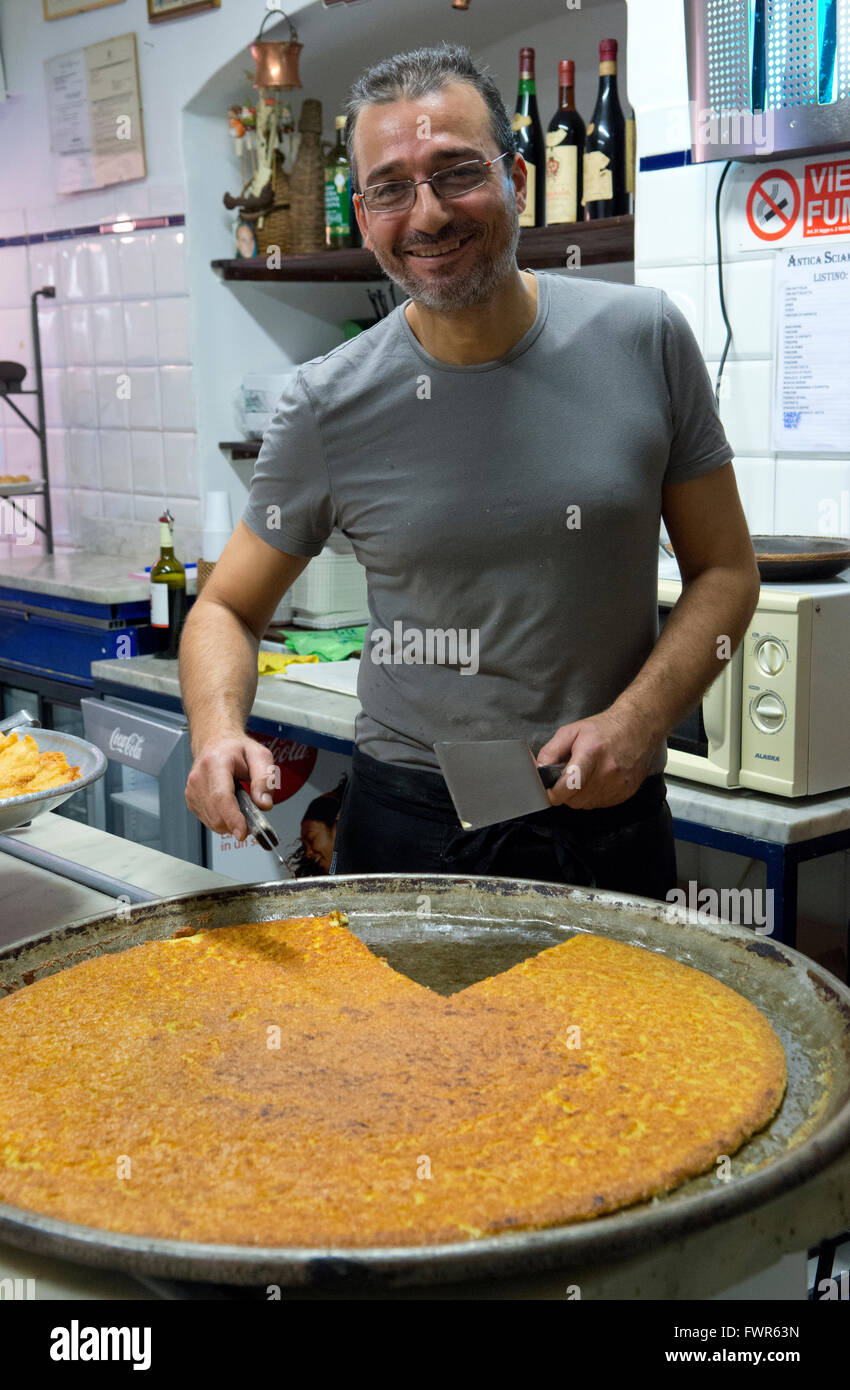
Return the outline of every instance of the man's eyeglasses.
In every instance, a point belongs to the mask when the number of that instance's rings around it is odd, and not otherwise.
[[[511,153],[506,152],[492,160],[485,161],[476,159],[440,170],[428,178],[419,181],[407,180],[390,181],[367,186],[362,193],[354,196],[361,198],[367,210],[375,212],[400,212],[408,210],[414,206],[418,185],[429,183],[436,196],[442,199],[451,199],[459,197],[483,185],[487,180],[487,170]]]

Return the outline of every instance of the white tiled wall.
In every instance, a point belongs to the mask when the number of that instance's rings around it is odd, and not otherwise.
[[[152,524],[167,501],[182,530],[199,526],[199,482],[191,341],[185,271],[185,230],[179,227],[0,248],[0,358],[23,362],[27,369],[26,387],[34,386],[29,300],[31,290],[50,283],[56,287],[56,300],[38,301],[55,541],[57,549],[81,544],[91,518]],[[0,404],[0,472],[41,477],[38,441],[5,405]],[[48,225],[26,227],[23,214],[0,213],[0,237],[53,229]],[[0,558],[17,547],[13,520],[0,514]],[[36,420],[34,397],[23,396],[17,403]],[[126,543],[127,527],[115,527],[115,551]],[[98,543],[109,545],[109,525],[98,527]],[[32,549],[42,548],[39,536]]]

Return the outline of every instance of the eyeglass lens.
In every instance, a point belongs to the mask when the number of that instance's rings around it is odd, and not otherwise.
[[[442,170],[434,174],[430,181],[435,193],[442,198],[451,198],[460,196],[482,185],[486,178],[486,168],[482,161],[471,161]],[[394,181],[379,184],[364,192],[365,206],[370,210],[398,210],[414,205],[415,191],[412,181]]]

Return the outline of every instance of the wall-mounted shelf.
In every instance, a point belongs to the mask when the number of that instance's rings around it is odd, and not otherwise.
[[[43,495],[44,523],[27,517],[44,536],[48,555],[53,555],[53,534],[47,451],[47,432],[38,311],[38,297],[55,298],[55,287],[48,285],[31,293],[31,325],[36,387],[24,389],[21,384],[26,374],[21,364],[5,362],[6,373],[0,377],[0,397],[39,440],[42,474],[41,478],[17,484],[0,484],[0,496],[8,500],[8,505],[19,514],[27,516],[27,511],[16,504],[15,497]],[[34,423],[12,399],[13,394],[35,396],[38,424]]]
[[[243,439],[245,440],[219,442],[219,448],[230,456],[232,461],[257,459],[262,444],[262,440]]]
[[[542,228],[523,229],[520,234],[518,263],[536,269],[572,268],[634,260],[634,216],[628,215],[594,221],[558,224]],[[212,267],[223,280],[287,282],[310,281],[334,282],[371,281],[385,278],[372,254],[362,247],[283,257],[283,266],[271,270],[263,257],[212,261]]]

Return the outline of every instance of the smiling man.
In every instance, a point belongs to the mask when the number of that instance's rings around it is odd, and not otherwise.
[[[336,526],[349,537],[368,577],[370,622],[360,666],[356,747],[336,837],[335,872],[440,872],[509,875],[586,884],[663,898],[675,884],[675,854],[663,775],[666,733],[693,707],[740,641],[757,600],[758,575],[711,386],[696,342],[683,316],[661,291],[518,268],[516,254],[527,178],[498,89],[465,49],[445,45],[392,57],[363,74],[350,93],[346,134],[363,242],[409,298],[369,331],[294,370],[264,439],[244,516],[187,622],[181,649],[181,677],[196,758],[187,789],[187,803],[213,830],[246,833],[233,793],[233,777],[250,778],[254,800],[267,807],[268,751],[244,734],[256,686],[256,644],[280,598]],[[525,737],[543,762],[568,762],[568,772],[549,794],[551,808],[475,832],[460,829],[434,754],[435,741]],[[657,640],[657,542],[662,515],[684,579],[682,597]]]

